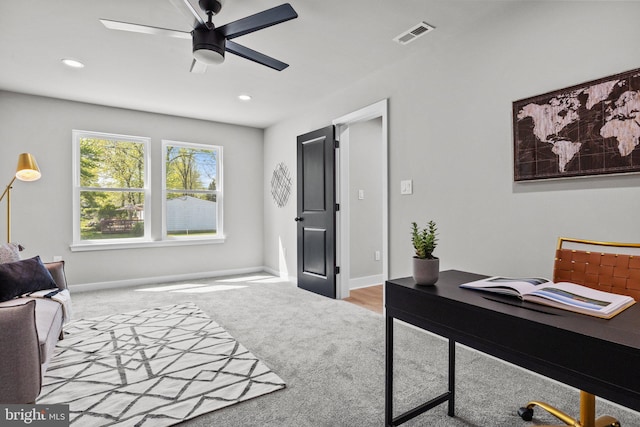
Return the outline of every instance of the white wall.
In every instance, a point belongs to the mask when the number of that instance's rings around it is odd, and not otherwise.
[[[603,240],[640,242],[640,175],[561,180],[514,184],[512,177],[513,162],[511,109],[513,101],[640,67],[638,52],[640,2],[505,2],[502,10],[462,36],[438,40],[439,45],[431,46],[430,34],[416,41],[425,45],[425,50],[398,63],[385,65],[375,74],[318,102],[310,102],[308,110],[265,130],[265,177],[278,161],[285,161],[295,173],[295,136],[326,125],[334,119],[384,98],[389,97],[389,204],[390,278],[410,275],[412,254],[408,231],[410,222],[436,220],[440,231],[440,244],[434,253],[440,257],[442,269],[455,268],[489,274],[550,276],[557,236],[581,237]],[[295,273],[295,199],[282,210],[265,201],[265,264],[274,269],[284,266]],[[398,193],[401,179],[413,179],[414,195],[404,197]],[[280,241],[287,250],[287,256],[281,260],[277,249]]]
[[[27,248],[22,257],[39,255],[46,261],[59,254],[67,261],[66,270],[70,285],[140,279],[147,277],[193,275],[257,268],[263,266],[263,203],[262,196],[263,158],[263,131],[258,129],[73,102],[0,91],[0,185],[6,185],[15,171],[18,153],[30,152],[36,156],[43,175],[41,180],[32,183],[16,182],[12,195],[12,240],[22,243]],[[72,241],[72,129],[151,137],[151,179],[155,190],[161,187],[161,139],[166,139],[224,146],[224,220],[226,243],[216,244],[86,252],[71,252],[69,246]],[[161,235],[161,194],[157,190],[152,196],[152,218],[155,239]],[[6,241],[5,223],[6,219],[4,199],[0,207],[0,239]]]
[[[383,271],[381,258],[375,261],[374,252],[382,252],[382,213],[380,209],[382,202],[382,179],[379,166],[382,160],[382,118],[377,118],[349,125],[349,211],[350,251],[350,287],[354,288],[374,284],[380,284]],[[359,199],[359,190],[363,191],[364,199]]]

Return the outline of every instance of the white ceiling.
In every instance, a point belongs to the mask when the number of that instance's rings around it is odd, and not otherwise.
[[[235,39],[239,43],[289,64],[289,68],[279,72],[230,54],[221,66],[209,66],[205,74],[189,73],[192,57],[190,40],[108,30],[99,22],[101,18],[189,31],[191,21],[168,0],[0,0],[0,89],[126,108],[265,128],[291,115],[313,101],[350,85],[379,68],[415,54],[437,54],[439,44],[479,25],[490,15],[514,1],[447,0],[290,0],[299,18]],[[226,0],[220,14],[214,17],[214,23],[218,26],[281,4],[283,0]],[[437,28],[409,45],[402,46],[392,41],[394,37],[422,20]],[[71,69],[59,62],[63,58],[78,59],[87,66],[82,69]],[[237,96],[244,92],[254,97],[250,102],[238,101]]]

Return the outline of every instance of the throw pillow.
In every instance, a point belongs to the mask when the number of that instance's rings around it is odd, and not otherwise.
[[[0,245],[0,264],[8,263],[12,262],[16,262],[20,260],[19,251],[19,245],[14,243],[7,243]]]
[[[21,295],[34,291],[47,289],[56,288],[56,284],[51,275],[38,256],[32,258],[15,262],[0,264],[0,302],[9,300]]]

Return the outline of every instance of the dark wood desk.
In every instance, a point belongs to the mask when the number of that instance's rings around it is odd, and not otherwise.
[[[399,425],[441,403],[448,402],[448,415],[454,416],[455,388],[455,343],[457,342],[640,412],[640,302],[611,319],[606,320],[521,301],[512,297],[459,288],[460,284],[486,277],[481,275],[453,270],[441,272],[437,285],[430,287],[416,285],[411,277],[387,281],[385,286],[386,314],[385,425],[390,426]],[[393,417],[393,337],[394,319],[398,319],[449,339],[449,390],[428,402],[401,415]],[[524,401],[537,396],[523,396]]]

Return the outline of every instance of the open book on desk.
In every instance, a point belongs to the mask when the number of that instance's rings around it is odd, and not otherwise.
[[[596,290],[588,287],[566,282],[554,283],[546,279],[538,278],[516,278],[493,277],[463,284],[459,287],[516,296],[523,300],[607,319],[614,316],[635,303],[632,297]]]

